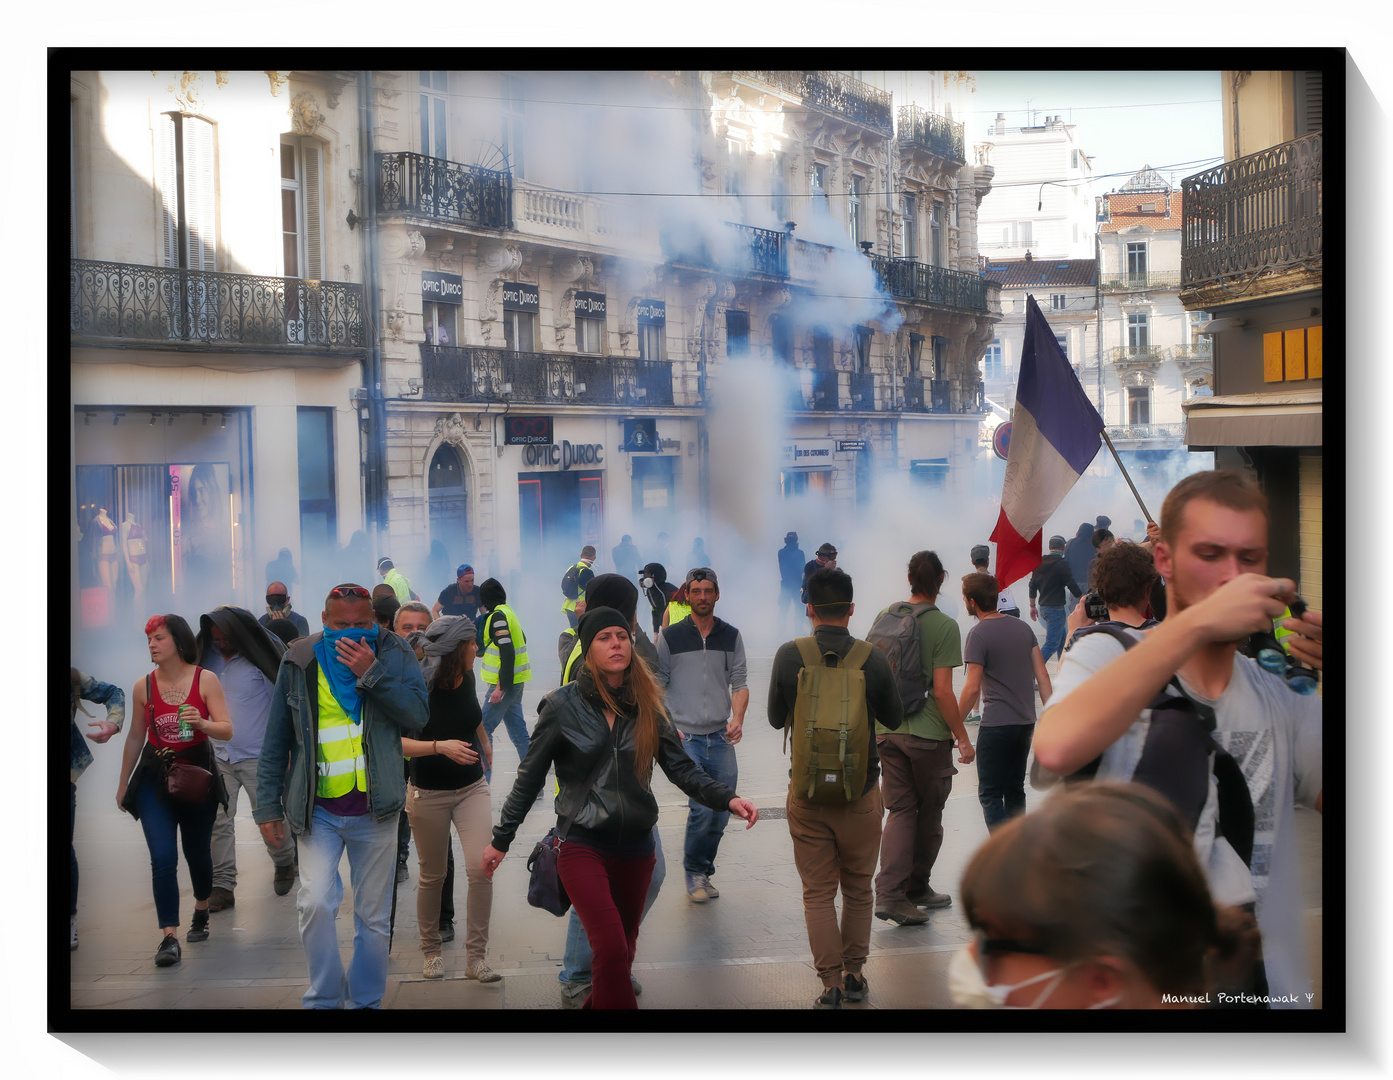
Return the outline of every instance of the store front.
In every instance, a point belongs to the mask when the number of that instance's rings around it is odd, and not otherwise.
[[[833,439],[786,439],[780,445],[780,495],[785,499],[808,495],[832,496],[835,444]]]
[[[549,422],[543,437],[553,439],[549,442],[534,441],[510,447],[511,454],[519,455],[518,492],[520,547],[524,572],[543,572],[574,562],[583,546],[603,547],[606,449],[597,434],[595,441],[576,442],[563,438],[553,438]]]

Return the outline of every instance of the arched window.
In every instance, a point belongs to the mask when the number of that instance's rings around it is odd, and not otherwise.
[[[428,491],[430,538],[441,541],[446,549],[467,561],[472,553],[472,542],[468,531],[466,478],[464,467],[458,452],[449,443],[443,443],[432,457],[428,472]]]

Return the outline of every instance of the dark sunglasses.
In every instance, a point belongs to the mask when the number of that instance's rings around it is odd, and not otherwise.
[[[354,584],[338,585],[330,591],[329,596],[333,598],[359,598],[371,601],[371,595],[364,587]]]
[[[267,603],[273,605],[278,605],[284,602],[288,599],[288,594],[267,593],[265,598]]]

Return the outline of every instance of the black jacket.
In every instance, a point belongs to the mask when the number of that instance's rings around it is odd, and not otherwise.
[[[493,848],[505,853],[546,781],[548,770],[554,764],[560,790],[554,804],[559,826],[602,754],[610,756],[574,821],[574,828],[615,843],[625,843],[650,831],[658,819],[658,805],[653,793],[640,785],[635,766],[634,717],[618,716],[612,735],[603,714],[581,695],[579,684],[572,682],[548,694],[541,703],[536,728],[493,833]],[[714,810],[727,811],[737,792],[709,777],[687,754],[671,721],[661,716],[661,734],[656,765],[684,793]]]
[[[1064,607],[1066,587],[1076,597],[1080,597],[1083,591],[1076,580],[1069,563],[1062,553],[1051,551],[1044,558],[1031,575],[1029,586],[1029,597],[1033,604],[1038,593],[1040,606]]]
[[[201,664],[210,651],[215,652],[210,631],[215,624],[236,647],[239,653],[255,666],[271,685],[275,683],[282,658],[287,650],[282,640],[260,623],[249,610],[230,605],[223,605],[200,617],[200,626],[196,641],[196,661]]]

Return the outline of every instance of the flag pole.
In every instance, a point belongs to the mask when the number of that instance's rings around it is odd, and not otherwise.
[[[1125,467],[1116,449],[1107,434],[1105,428],[1099,428],[1104,443],[1112,454],[1123,476],[1142,510],[1146,523],[1154,520],[1149,513],[1139,493]]]

